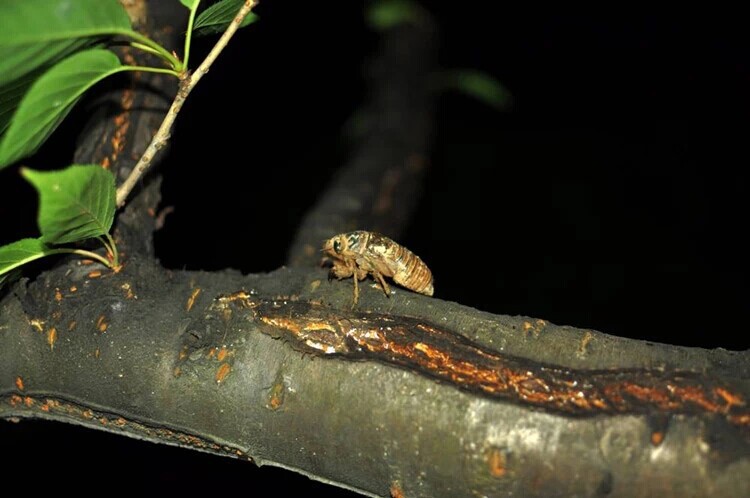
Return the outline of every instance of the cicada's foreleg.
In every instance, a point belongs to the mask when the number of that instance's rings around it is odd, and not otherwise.
[[[329,281],[333,279],[334,277],[340,280],[352,276],[354,272],[353,268],[340,261],[336,260],[330,270],[328,277]]]

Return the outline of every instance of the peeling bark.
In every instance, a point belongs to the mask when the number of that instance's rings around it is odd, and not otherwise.
[[[707,377],[687,371],[655,369],[572,370],[493,352],[448,329],[434,325],[430,321],[379,313],[357,313],[331,309],[317,302],[299,302],[295,299],[264,301],[243,292],[220,298],[220,310],[224,314],[234,302],[252,311],[252,318],[283,331],[293,347],[311,353],[382,362],[400,366],[477,394],[537,406],[548,411],[587,416],[611,413],[647,413],[654,410],[666,415],[674,413],[698,413],[723,414],[729,422],[744,430],[750,427],[750,412],[745,405],[744,396],[730,387]],[[583,352],[593,336],[583,336],[579,350]]]

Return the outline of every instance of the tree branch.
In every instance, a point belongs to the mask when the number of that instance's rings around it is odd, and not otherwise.
[[[178,86],[176,78],[154,73],[127,73],[128,80],[125,86],[115,86],[97,97],[90,106],[93,112],[87,126],[81,133],[74,158],[75,163],[97,163],[111,170],[119,184],[131,175],[136,164],[148,146],[156,130],[164,118]],[[154,177],[154,181],[146,182],[116,219],[115,237],[120,247],[130,254],[154,255],[152,235],[155,229],[155,212],[160,200],[160,179]],[[165,47],[174,50],[178,45],[179,29],[162,29],[166,26],[180,26],[185,24],[186,10],[177,2],[149,2],[147,8],[144,2],[125,3],[136,29],[146,33]],[[140,50],[134,50],[129,47],[118,47],[118,54],[127,64],[150,65],[159,63],[159,59]]]
[[[67,260],[31,281],[23,280],[0,296],[0,418],[57,420],[134,437],[287,468],[371,496],[482,496],[577,495],[676,496],[695,495],[744,496],[750,494],[750,353],[677,347],[624,339],[527,318],[497,316],[397,289],[389,300],[379,289],[364,284],[359,308],[351,310],[351,281],[327,283],[321,269],[283,269],[264,275],[167,271],[156,264],[150,241],[159,182],[150,183],[118,218],[117,234],[128,253],[122,271],[101,273],[79,261]],[[395,91],[386,84],[374,100],[383,104],[362,150],[325,196],[300,231],[289,261],[310,261],[305,247],[351,225],[393,234],[404,221],[386,221],[407,212],[408,196],[386,188],[389,164],[409,173],[409,156],[422,157],[428,132],[429,99],[407,92],[420,88],[428,71],[409,72],[414,61],[405,54],[419,44],[401,41],[390,44],[383,54],[402,54],[403,72],[422,81]],[[103,123],[101,136],[89,133],[78,158],[103,158],[121,179],[133,164],[131,155],[144,148],[158,122],[156,114],[135,113]],[[146,109],[167,109],[154,92],[143,101]],[[360,203],[350,211],[340,210],[346,200]],[[139,93],[122,96],[130,106]]]
[[[663,496],[710,495],[740,496],[750,488],[750,409],[750,365],[748,354],[675,347],[613,337],[598,332],[555,326],[542,320],[496,316],[400,290],[388,300],[378,288],[364,287],[360,310],[350,312],[351,282],[324,283],[324,270],[280,270],[268,275],[242,277],[235,273],[167,272],[147,261],[131,261],[122,272],[93,278],[83,266],[49,272],[33,283],[21,283],[0,302],[0,417],[53,419],[296,470],[314,478],[374,496],[385,496],[397,487],[408,497],[549,494],[586,495],[605,494],[639,496],[661,489]]]
[[[351,158],[342,168],[305,217],[288,252],[287,262],[291,266],[313,266],[320,261],[320,243],[338,233],[361,229],[376,231],[397,239],[406,226],[417,204],[423,185],[423,177],[428,165],[428,153],[433,124],[432,115],[436,95],[430,82],[436,63],[436,29],[428,18],[418,25],[403,25],[384,33],[381,41],[380,52],[368,67],[370,95],[362,113],[356,117],[362,128]]]
[[[182,107],[187,97],[200,80],[208,71],[210,67],[235,33],[244,19],[258,2],[254,0],[246,0],[228,27],[201,64],[192,74],[185,72],[185,78],[180,81],[180,88],[160,126],[150,143],[127,178],[117,189],[116,204],[118,208],[123,206],[128,196],[139,180],[148,169],[159,151],[167,145],[174,122]]]

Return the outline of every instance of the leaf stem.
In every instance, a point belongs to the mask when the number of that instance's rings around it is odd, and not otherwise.
[[[134,42],[129,42],[129,46],[139,49],[145,52],[146,52],[162,57],[161,53],[155,49],[147,45],[138,42],[132,41]]]
[[[106,233],[106,239],[109,241],[109,245],[107,247],[112,257],[113,267],[115,268],[119,267],[119,257],[116,244],[113,238],[110,233]]]
[[[74,254],[97,260],[109,268],[114,268],[113,264],[111,263],[105,258],[93,252],[81,249],[65,248],[59,248],[46,251],[45,255],[62,254]]]
[[[128,196],[141,177],[149,168],[157,152],[167,144],[174,122],[188,95],[198,82],[208,71],[210,67],[235,33],[244,19],[256,4],[258,0],[246,0],[235,17],[207,56],[192,75],[184,71],[178,92],[173,102],[157,132],[129,176],[117,189],[116,204],[118,208],[123,206]]]
[[[181,72],[176,71],[172,69],[161,68],[157,68],[148,66],[131,66],[125,65],[120,68],[120,70],[139,71],[156,73],[167,74],[172,75],[179,78],[181,77]]]
[[[127,31],[122,34],[136,41],[134,42],[148,48],[141,48],[144,50],[149,51],[165,60],[172,68],[172,69],[178,73],[184,70],[184,65],[178,58],[158,43],[143,35],[135,31]]]
[[[185,40],[183,60],[183,70],[189,70],[189,57],[191,45],[191,41],[194,22],[198,7],[200,3],[200,0],[195,0],[190,12]]]
[[[104,246],[108,253],[109,254],[111,255],[112,251],[108,242],[103,236],[96,236],[96,239],[100,241],[103,246]]]

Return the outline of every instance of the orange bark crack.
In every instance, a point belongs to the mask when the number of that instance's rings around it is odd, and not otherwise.
[[[512,401],[530,404],[553,411],[580,415],[606,413],[713,413],[723,415],[733,424],[750,426],[750,414],[745,407],[744,397],[728,386],[712,384],[710,380],[697,373],[641,369],[595,371],[577,370],[534,362],[487,349],[454,332],[440,328],[419,319],[330,309],[320,303],[280,300],[262,301],[243,291],[219,298],[215,306],[224,313],[232,303],[247,309],[261,323],[274,329],[283,331],[295,347],[319,354],[338,355],[393,364],[461,388]],[[538,332],[548,325],[542,320],[524,322],[524,331]]]
[[[197,298],[201,292],[201,288],[194,288],[188,300],[186,306],[186,311],[189,312],[193,307],[195,303]]]

